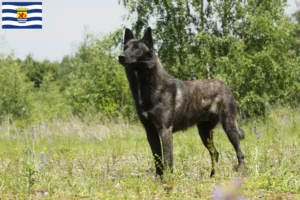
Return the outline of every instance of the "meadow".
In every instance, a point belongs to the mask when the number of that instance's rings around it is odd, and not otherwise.
[[[0,199],[158,199],[226,199],[226,194],[228,199],[300,199],[300,123],[300,110],[282,109],[275,109],[264,119],[254,119],[239,122],[246,133],[246,139],[241,142],[242,148],[245,153],[246,167],[236,172],[236,167],[237,162],[233,148],[220,126],[215,129],[215,144],[220,154],[219,162],[216,168],[216,174],[214,178],[209,177],[211,167],[209,154],[203,145],[195,127],[183,132],[179,132],[174,135],[174,151],[175,167],[174,174],[166,176],[166,183],[162,183],[155,178],[154,165],[150,149],[143,129],[140,124],[130,124],[123,121],[118,123],[100,120],[89,120],[83,121],[75,118],[64,121],[45,122],[34,126],[21,128],[15,123],[7,121],[0,126]],[[172,190],[166,191],[165,185]]]
[[[118,2],[125,10],[124,23],[111,32],[101,36],[93,32],[106,23],[110,23],[109,17],[99,20],[99,26],[86,29],[82,41],[76,41],[74,50],[57,61],[46,59],[42,60],[36,59],[33,52],[22,59],[17,57],[19,48],[8,54],[4,50],[12,44],[6,45],[5,38],[0,39],[0,199],[99,199],[103,200],[128,199],[212,199],[216,200],[289,199],[300,199],[300,51],[300,10],[298,6],[292,16],[287,16],[285,12],[287,0],[251,0],[243,1],[237,0],[225,1],[165,0],[161,1],[119,0]],[[146,27],[152,25],[156,53],[161,58],[164,68],[173,76],[182,80],[205,79],[218,79],[226,83],[234,95],[241,118],[248,118],[238,121],[247,137],[240,143],[245,154],[246,167],[236,171],[237,160],[232,146],[220,126],[215,129],[214,143],[220,155],[214,178],[210,178],[211,163],[209,154],[202,143],[195,127],[183,132],[174,133],[174,174],[166,174],[166,182],[162,183],[155,178],[154,163],[144,129],[136,120],[134,104],[125,72],[116,59],[123,50],[124,27],[126,23],[137,38],[144,33]],[[279,105],[283,107],[270,108]]]

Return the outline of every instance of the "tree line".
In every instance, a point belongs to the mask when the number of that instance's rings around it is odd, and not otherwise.
[[[118,2],[127,9],[127,19],[130,20],[132,29],[138,38],[148,25],[154,28],[154,35],[157,53],[161,59],[164,66],[171,74],[177,78],[187,80],[208,78],[219,79],[228,84],[236,99],[241,117],[246,118],[255,115],[263,116],[268,114],[268,109],[280,105],[297,108],[300,96],[300,10],[295,12],[292,17],[285,16],[286,0],[271,0],[267,1],[251,0],[244,1],[238,0],[227,1],[223,0],[154,0],[148,1],[124,0]],[[82,118],[92,116],[101,116],[112,119],[121,117],[130,120],[136,120],[135,110],[124,71],[115,58],[122,49],[123,27],[100,38],[90,34],[86,34],[73,56],[67,55],[59,62],[43,61],[36,61],[32,55],[28,55],[24,60],[16,58],[12,54],[8,55],[1,54],[0,61],[0,120],[41,121],[56,119],[66,119],[72,116],[76,116]]]

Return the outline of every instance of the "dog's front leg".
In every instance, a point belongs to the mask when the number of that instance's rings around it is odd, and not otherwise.
[[[173,172],[173,142],[172,131],[172,127],[167,127],[169,128],[163,127],[160,131],[159,133],[161,138],[163,150],[163,152],[164,166],[167,171]]]
[[[161,145],[159,136],[158,132],[154,129],[148,128],[146,128],[147,137],[149,144],[151,148],[155,163],[156,173],[160,178],[162,178],[163,172],[162,155],[161,149]]]
[[[154,108],[147,112],[149,120],[153,123],[156,129],[161,140],[162,151],[164,163],[164,165],[163,169],[169,171],[173,172],[173,146],[172,129],[172,125],[167,121],[173,121],[171,120],[167,120],[169,115],[171,114],[164,110],[164,106],[162,104],[158,104]]]

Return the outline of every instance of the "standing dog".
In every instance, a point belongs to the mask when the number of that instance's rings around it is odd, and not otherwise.
[[[163,171],[167,166],[172,172],[173,166],[173,142],[172,133],[180,130],[184,130],[193,125],[197,125],[202,142],[208,150],[210,154],[212,165],[211,177],[215,172],[214,167],[219,155],[213,143],[213,130],[219,121],[222,123],[223,128],[227,135],[236,152],[239,166],[243,164],[244,156],[240,147],[240,139],[244,138],[245,134],[238,126],[236,122],[236,106],[234,98],[227,86],[223,82],[216,80],[206,80],[182,81],[174,78],[165,71],[158,57],[155,55],[154,50],[151,27],[148,27],[142,39],[135,39],[130,29],[125,29],[124,44],[124,51],[118,58],[120,64],[124,66],[136,107],[139,118],[146,131],[147,137],[149,143],[155,160],[156,174],[160,176],[163,175]],[[161,162],[163,157],[164,164]]]

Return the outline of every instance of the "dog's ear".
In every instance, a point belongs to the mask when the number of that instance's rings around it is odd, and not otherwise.
[[[150,50],[153,50],[153,44],[152,31],[150,27],[149,26],[146,30],[142,39]]]
[[[126,28],[125,30],[124,41],[124,48],[125,46],[129,40],[133,39],[134,37],[132,31],[130,29]]]

